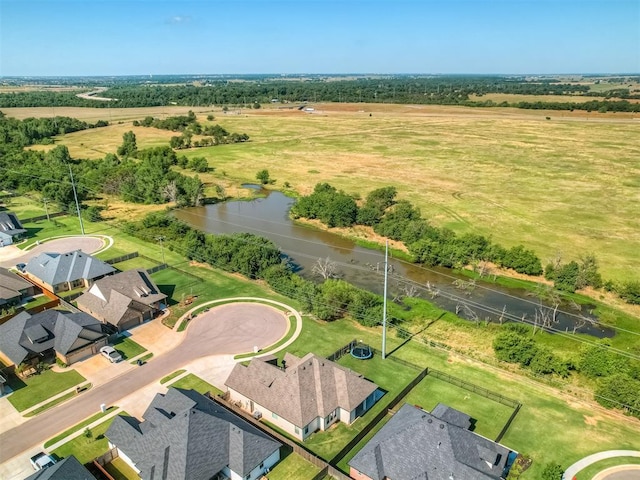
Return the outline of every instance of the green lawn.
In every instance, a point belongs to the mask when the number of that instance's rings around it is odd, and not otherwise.
[[[138,475],[133,469],[120,458],[117,458],[105,466],[105,468],[110,475],[116,480],[139,480],[140,477]]]
[[[202,394],[209,392],[213,394],[222,394],[223,392],[214,386],[205,381],[197,376],[193,374],[188,374],[169,386],[184,389],[192,389]]]
[[[72,398],[77,395],[77,392],[72,391],[58,398],[24,414],[24,417],[32,417],[37,415],[51,408]],[[82,389],[85,391],[90,389],[92,385],[88,384],[87,386]]]
[[[319,468],[304,459],[298,454],[291,452],[282,459],[280,461],[267,475],[270,480],[310,480],[321,470]]]
[[[22,196],[11,197],[7,196],[0,200],[1,205],[0,210],[14,212],[20,220],[45,215],[46,213],[43,202],[39,201],[39,199]],[[49,213],[53,213],[60,210],[53,204],[49,203],[48,208]]]
[[[145,258],[137,257],[111,265],[121,271],[125,271],[133,269],[143,269],[145,270],[157,266],[160,262],[153,261]],[[110,258],[114,258],[112,254]]]
[[[73,454],[80,463],[84,464],[105,453],[108,449],[108,441],[104,434],[114,419],[114,417],[96,426],[91,431],[91,436],[89,439],[83,434],[68,442],[62,445],[51,453],[60,458],[65,458]],[[127,412],[121,412],[121,415],[127,415]]]
[[[477,394],[429,375],[410,392],[405,401],[406,403],[417,405],[428,411],[432,410],[439,402],[466,413],[476,420],[474,431],[479,434],[490,439],[495,439],[512,413],[513,409]]]
[[[45,442],[44,447],[45,449],[52,445],[74,433],[79,430],[84,428],[88,425],[107,415],[113,411],[118,407],[114,406],[111,406],[104,413],[100,412],[96,414],[77,424],[69,429]]]
[[[36,296],[31,300],[24,305],[22,307],[26,310],[42,305],[51,301],[51,299],[45,295],[41,294]]]
[[[113,344],[113,346],[122,356],[124,360],[127,360],[135,357],[147,351],[146,349],[128,337],[120,336],[116,340]]]
[[[73,370],[57,373],[49,369],[23,380],[13,378],[9,379],[9,384],[15,391],[8,398],[9,402],[19,411],[23,411],[87,380],[77,372]]]
[[[597,462],[578,473],[577,480],[591,480],[598,473],[608,468],[620,465],[625,465],[629,464],[636,465],[640,464],[640,457],[617,457]]]
[[[181,369],[180,369],[164,377],[160,380],[160,384],[164,384],[169,382],[169,381],[185,372],[187,370]]]

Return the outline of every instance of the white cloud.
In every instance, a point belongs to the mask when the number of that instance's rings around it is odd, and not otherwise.
[[[190,22],[191,18],[192,17],[188,16],[176,15],[177,16],[173,16],[168,19],[167,19],[166,23],[171,24],[184,24]]]

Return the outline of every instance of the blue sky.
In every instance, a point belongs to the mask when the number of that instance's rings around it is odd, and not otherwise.
[[[102,0],[0,0],[0,76],[267,73],[582,73],[640,73],[640,0],[301,0],[291,1],[269,0],[130,0],[124,1]]]

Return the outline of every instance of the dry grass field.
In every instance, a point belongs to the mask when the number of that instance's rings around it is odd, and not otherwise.
[[[229,184],[255,180],[257,170],[268,168],[277,188],[288,182],[297,193],[309,193],[317,182],[327,182],[350,193],[367,194],[371,189],[395,184],[401,199],[407,199],[419,206],[424,216],[438,226],[447,226],[459,232],[479,232],[508,247],[521,243],[537,252],[544,262],[560,253],[566,261],[591,252],[597,255],[605,278],[623,279],[638,278],[640,255],[640,115],[568,112],[405,105],[319,104],[311,114],[294,109],[271,108],[223,113],[216,108],[214,121],[230,131],[245,132],[251,136],[251,142],[181,151],[188,156],[205,156],[216,170],[206,180]],[[166,144],[174,133],[141,127],[133,128],[129,122],[147,115],[164,116],[187,112],[188,108],[112,109],[112,115],[124,123],[64,136],[57,141],[68,145],[73,157],[98,158],[117,148],[125,131],[134,129],[140,147]],[[90,119],[105,118],[105,109],[68,109],[56,109],[56,113]],[[10,116],[38,116],[41,109],[5,109]],[[206,113],[202,112],[198,120],[206,123]]]

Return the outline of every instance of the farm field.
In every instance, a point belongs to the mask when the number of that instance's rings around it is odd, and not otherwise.
[[[287,182],[300,194],[309,193],[317,182],[328,182],[345,191],[365,196],[370,190],[391,184],[398,188],[398,198],[411,200],[433,224],[464,232],[481,233],[506,246],[521,244],[536,251],[544,263],[560,254],[566,262],[588,253],[596,253],[604,277],[629,281],[640,264],[640,216],[637,209],[640,183],[639,144],[640,123],[629,114],[604,114],[580,112],[549,112],[498,108],[494,109],[411,105],[321,104],[311,114],[292,109],[242,110],[225,114],[216,109],[214,122],[231,131],[248,133],[250,143],[182,150],[187,157],[205,156],[215,171],[202,177],[205,182],[241,183],[255,180],[256,171],[267,168],[277,188]],[[166,144],[173,132],[122,124],[67,135],[56,140],[67,145],[75,158],[98,158],[117,148],[125,131],[133,128],[141,148]],[[131,109],[117,115],[125,121],[149,114],[161,116],[163,109]],[[40,109],[6,109],[8,114],[37,115]],[[81,116],[101,115],[104,119],[104,109],[90,109]],[[165,109],[164,114],[184,113],[181,109]],[[79,115],[78,109],[70,109],[64,114]],[[206,123],[204,113],[198,120]]]

